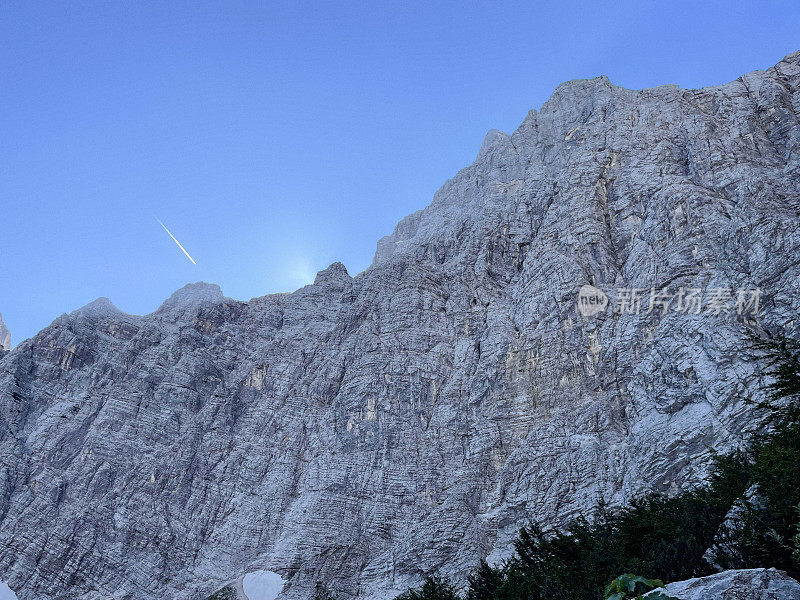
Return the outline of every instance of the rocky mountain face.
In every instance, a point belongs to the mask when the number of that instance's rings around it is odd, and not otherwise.
[[[4,323],[2,319],[2,314],[0,314],[0,353],[11,350],[11,341],[10,332]]]
[[[562,84],[539,112],[531,111],[513,135],[490,131],[474,163],[444,184],[429,207],[402,220],[392,235],[380,241],[372,267],[354,278],[338,263],[319,273],[314,283],[293,293],[235,302],[207,283],[186,286],[146,317],[126,315],[103,298],[62,318],[0,359],[0,575],[22,599],[198,599],[258,568],[280,573],[288,582],[282,598],[305,598],[319,579],[344,596],[385,599],[434,571],[461,577],[482,557],[503,558],[520,525],[530,519],[554,527],[604,501],[618,506],[647,490],[671,492],[703,480],[713,452],[738,444],[759,422],[745,399],[758,396],[759,364],[748,344],[748,331],[775,332],[791,324],[800,307],[800,52],[726,85],[694,91],[667,86],[637,91],[615,87],[606,77]],[[578,291],[588,284],[606,294],[608,307],[586,317],[578,308]],[[749,301],[736,309],[737,290],[760,290],[758,310]],[[663,310],[667,291],[675,303]]]

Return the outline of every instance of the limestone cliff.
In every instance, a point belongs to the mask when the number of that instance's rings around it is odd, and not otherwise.
[[[380,241],[372,267],[353,278],[337,263],[297,292],[236,302],[206,283],[186,286],[150,315],[130,317],[103,299],[58,320],[0,360],[0,575],[23,599],[197,599],[255,569],[270,569],[288,580],[284,598],[304,598],[319,579],[341,593],[381,599],[416,583],[432,570],[460,577],[482,557],[503,557],[520,524],[530,519],[552,526],[593,507],[600,498],[617,506],[647,489],[669,492],[702,480],[712,453],[740,442],[757,423],[745,397],[758,395],[758,364],[747,348],[746,331],[778,331],[796,319],[800,305],[800,52],[766,71],[750,73],[727,85],[693,91],[670,86],[638,91],[616,87],[606,77],[562,84],[539,112],[531,111],[513,135],[491,131],[473,164],[444,184],[429,207],[402,220],[392,235]],[[610,298],[607,309],[586,317],[578,309],[578,291],[589,284]],[[760,290],[759,307],[736,310],[736,290]],[[691,304],[692,289],[701,290],[703,305]],[[665,313],[662,289],[676,300]]]

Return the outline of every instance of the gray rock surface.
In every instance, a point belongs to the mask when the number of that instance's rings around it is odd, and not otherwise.
[[[0,352],[5,351],[9,351],[11,348],[11,341],[10,332],[5,324],[2,319],[2,314],[0,314]]]
[[[721,571],[743,566],[744,561],[737,549],[736,542],[740,539],[743,529],[747,527],[747,520],[748,514],[756,513],[766,507],[766,499],[759,493],[758,484],[753,484],[742,497],[736,500],[726,515],[716,534],[712,546],[703,554],[703,559],[712,570]]]
[[[320,273],[314,284],[291,293],[235,302],[207,283],[186,286],[149,316],[128,316],[103,299],[62,318],[0,359],[0,575],[23,599],[197,599],[256,569],[274,570],[288,580],[283,598],[307,597],[318,579],[344,597],[387,598],[436,571],[461,578],[482,556],[494,560],[507,555],[519,525],[530,519],[554,528],[602,499],[617,506],[648,490],[671,492],[704,479],[713,451],[736,446],[759,421],[743,398],[758,395],[758,365],[747,345],[747,329],[775,331],[790,325],[800,309],[800,56],[797,52],[767,71],[752,72],[729,84],[695,91],[668,86],[638,91],[613,86],[606,77],[562,84],[539,112],[531,111],[513,135],[490,132],[474,163],[443,185],[429,207],[402,220],[392,235],[379,241],[373,266],[353,279],[339,263]],[[619,314],[614,289],[761,288],[759,316],[646,312]],[[588,283],[611,295],[609,310],[588,318],[577,312],[577,292]]]
[[[746,570],[729,570],[710,576],[672,583],[656,590],[680,600],[797,600],[800,596],[800,583],[781,571],[774,569],[748,569]]]

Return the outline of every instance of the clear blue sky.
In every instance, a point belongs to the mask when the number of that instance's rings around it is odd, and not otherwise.
[[[403,2],[2,2],[0,21],[0,310],[16,344],[63,314],[104,295],[128,313],[150,313],[179,286],[201,280],[220,284],[225,294],[239,300],[300,287],[331,262],[341,260],[353,276],[369,265],[378,238],[391,232],[399,218],[427,205],[439,185],[473,160],[487,129],[514,130],[530,108],[539,108],[560,81],[607,74],[615,84],[635,88],[674,82],[687,88],[722,83],[751,70],[769,67],[800,46],[799,2],[497,2],[453,3]],[[191,265],[155,220],[160,218],[198,262]]]

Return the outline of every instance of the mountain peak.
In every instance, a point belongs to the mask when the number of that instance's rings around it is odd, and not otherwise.
[[[314,281],[314,285],[323,285],[330,282],[338,282],[352,280],[346,268],[342,263],[337,261],[328,266],[327,268],[317,273]]]
[[[188,284],[176,291],[159,307],[158,311],[175,308],[206,304],[216,304],[221,302],[224,298],[221,289],[218,285],[201,282],[197,282]]]
[[[87,316],[102,316],[110,314],[117,314],[121,312],[107,297],[99,297],[93,301],[74,311],[73,314]]]
[[[2,319],[2,314],[0,314],[0,350],[11,350],[11,341],[10,332],[4,323]]]
[[[495,129],[490,129],[485,136],[478,153],[478,158],[486,154],[495,148],[502,145],[510,144],[511,140],[511,136],[505,132]]]

